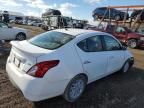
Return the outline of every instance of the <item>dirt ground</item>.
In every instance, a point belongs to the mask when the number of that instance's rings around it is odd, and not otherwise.
[[[124,74],[120,73],[115,73],[111,75],[97,81],[87,86],[87,87],[84,93],[80,99],[75,103],[67,103],[61,96],[46,100],[39,102],[31,102],[25,99],[20,91],[13,87],[9,80],[5,70],[5,65],[8,54],[6,54],[0,57],[0,108],[144,108],[144,50],[142,49],[129,49],[134,55],[135,59],[135,63],[133,67],[128,72]],[[34,28],[34,30],[29,29],[33,32],[33,35],[40,33],[42,31],[37,28],[36,32]]]

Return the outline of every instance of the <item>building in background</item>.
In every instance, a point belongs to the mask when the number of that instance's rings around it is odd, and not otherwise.
[[[25,19],[25,15],[19,12],[6,11],[9,13],[9,20],[21,20]],[[2,11],[1,9],[0,13],[0,17],[5,11],[6,10]]]

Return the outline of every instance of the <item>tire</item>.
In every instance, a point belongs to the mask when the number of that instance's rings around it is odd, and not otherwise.
[[[23,33],[18,33],[16,37],[16,41],[17,40],[21,41],[26,39],[26,35]]]
[[[121,69],[120,72],[125,73],[129,71],[127,70],[129,70],[131,66],[130,65],[129,60],[127,60]]]
[[[71,80],[66,88],[64,93],[63,96],[64,97],[66,101],[71,102],[75,102],[82,94],[85,89],[87,82],[87,78],[83,75],[78,75]]]
[[[114,16],[114,19],[117,21],[121,20],[121,16],[118,14]]]
[[[130,41],[129,39],[127,43],[128,47],[133,48],[133,49],[138,47],[138,44],[136,39],[130,39]]]

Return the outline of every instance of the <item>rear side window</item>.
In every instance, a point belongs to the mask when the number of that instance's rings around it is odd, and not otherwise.
[[[117,40],[109,36],[104,36],[105,48],[106,52],[107,51],[120,50],[121,48],[121,47]]]
[[[98,36],[95,36],[88,38],[81,41],[76,45],[82,50],[86,52],[98,52],[103,50],[103,49],[100,37]]]
[[[64,45],[70,41],[74,38],[74,36],[67,34],[59,32],[53,31],[49,31],[51,32],[47,32],[39,35],[33,38],[32,38],[29,40],[28,41],[32,44],[39,47],[51,50],[56,49]]]

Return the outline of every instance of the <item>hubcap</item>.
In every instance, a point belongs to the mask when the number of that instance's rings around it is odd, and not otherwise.
[[[122,71],[127,72],[129,68],[129,63],[127,62],[124,67],[124,70]]]
[[[130,43],[129,43],[131,48],[135,48],[137,44],[135,41],[130,41]]]
[[[70,90],[69,94],[71,99],[75,99],[79,97],[83,91],[84,89],[84,84],[83,80],[79,79],[79,80],[74,81],[71,86],[70,89]]]
[[[24,40],[25,38],[26,37],[22,34],[19,34],[17,37],[18,40]]]

